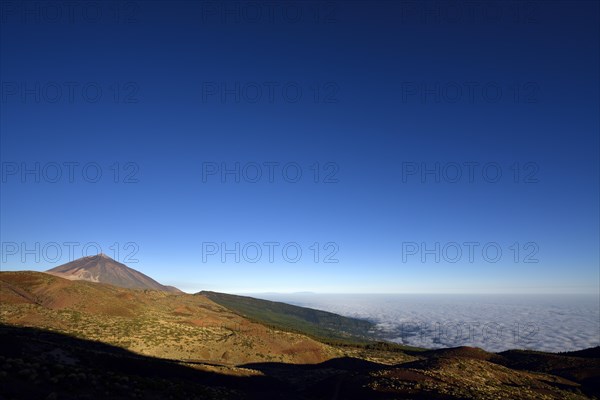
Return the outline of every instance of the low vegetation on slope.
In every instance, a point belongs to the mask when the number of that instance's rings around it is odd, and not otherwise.
[[[112,346],[39,329],[0,325],[0,398],[5,399],[154,399],[238,399],[242,397],[262,399],[281,389],[273,380],[256,374],[248,377],[222,374],[194,369],[192,365],[143,356]]]
[[[337,343],[341,344],[348,343],[370,343],[375,324],[365,320],[345,317],[333,313],[277,302],[248,297],[208,291],[203,291],[197,294],[207,298],[245,317],[263,324],[278,328],[297,332],[321,339],[331,343]]]
[[[368,328],[364,321],[339,318],[314,310],[220,295],[219,299],[228,298],[233,311],[210,299],[218,294],[201,295],[173,294],[162,291],[125,289],[98,283],[68,280],[37,272],[0,272],[0,397],[9,399],[154,398],[192,399],[196,398],[297,399],[444,399],[565,399],[582,400],[600,397],[598,382],[600,367],[599,348],[564,354],[512,351],[496,354],[469,347],[422,351],[411,351],[386,343],[372,343],[338,346],[328,345],[290,330],[300,327],[309,330],[323,323],[329,335],[333,327],[346,326],[345,339]],[[284,326],[288,329],[270,328],[258,322],[258,317]],[[240,303],[255,314],[252,320],[243,316]],[[259,304],[265,307],[261,315]],[[283,318],[288,311],[290,319]]]
[[[0,319],[7,324],[35,327],[62,332],[81,338],[100,341],[151,356],[230,364],[249,362],[272,361],[298,363],[320,362],[340,354],[337,349],[302,335],[270,328],[238,315],[204,297],[185,294],[172,294],[162,291],[126,289],[108,285],[83,281],[72,281],[39,272],[0,272]]]
[[[354,400],[427,399],[440,400],[523,399],[588,400],[595,394],[586,394],[577,382],[548,374],[514,370],[483,359],[470,349],[434,354],[419,359],[409,358],[393,366],[349,357],[340,357],[316,364],[303,365],[274,362],[255,363],[236,366],[217,366],[148,357],[99,342],[94,342],[40,329],[0,325],[0,397],[10,399],[72,399],[95,398],[126,399],[283,399],[287,400],[336,399]]]

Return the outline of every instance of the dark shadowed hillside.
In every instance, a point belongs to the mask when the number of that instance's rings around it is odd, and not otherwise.
[[[417,350],[386,343],[367,342],[358,335],[369,332],[371,323],[320,311],[244,297],[208,292],[195,295],[170,293],[158,290],[135,290],[99,283],[69,280],[39,272],[1,272],[0,280],[0,399],[80,399],[84,398],[203,399],[440,399],[529,399],[582,400],[597,397],[600,365],[596,349],[565,354],[513,351],[496,354],[470,347],[430,350]]]
[[[399,364],[389,365],[346,356],[312,364],[291,364],[275,362],[263,362],[231,366],[148,357],[124,349],[55,332],[31,328],[0,325],[0,399],[70,399],[97,398],[124,399],[256,399],[317,400],[344,399],[349,400],[432,399],[436,400],[525,399],[583,400],[592,398],[577,381],[549,374],[517,370],[492,362],[481,359],[480,354],[469,349],[460,349],[416,359],[410,358]]]

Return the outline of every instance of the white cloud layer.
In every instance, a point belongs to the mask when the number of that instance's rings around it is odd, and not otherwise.
[[[347,316],[371,320],[377,324],[377,333],[380,337],[400,343],[431,348],[463,346],[474,346],[496,352],[516,348],[555,352],[576,350],[600,345],[600,308],[597,296],[501,295],[387,295],[298,294],[266,294],[254,296],[272,300],[282,301],[301,306],[324,310]]]

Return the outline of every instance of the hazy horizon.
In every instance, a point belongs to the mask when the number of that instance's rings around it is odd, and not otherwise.
[[[586,292],[577,287],[569,288],[573,291],[537,291],[533,290],[525,291],[507,290],[503,291],[501,290],[493,291],[489,290],[473,291],[423,291],[410,290],[393,292],[377,291],[324,291],[307,289],[303,290],[279,291],[268,290],[258,291],[242,291],[234,289],[224,288],[217,288],[210,284],[200,287],[191,288],[184,282],[176,282],[166,279],[159,282],[176,287],[184,292],[193,294],[202,291],[212,291],[245,296],[255,296],[276,294],[309,295],[313,294],[326,295],[330,294],[339,295],[400,295],[404,294],[411,295],[488,295],[494,296],[498,295],[533,296],[600,296],[600,290]],[[3,266],[2,271],[26,271],[43,272],[58,265],[47,268],[34,268],[30,269],[14,268]],[[143,273],[144,271],[133,268]]]

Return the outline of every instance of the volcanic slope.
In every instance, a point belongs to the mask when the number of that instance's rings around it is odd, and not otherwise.
[[[259,323],[255,323],[204,297],[182,293],[178,294],[157,290],[132,290],[109,285],[84,281],[73,281],[44,273],[25,271],[23,272],[0,272],[0,315],[2,323],[58,331],[84,339],[95,340],[127,349],[141,354],[158,357],[227,364],[268,361],[295,363],[311,363],[324,361],[340,354],[337,349],[300,334],[269,328]]]
[[[102,253],[94,256],[83,257],[51,269],[45,272],[50,274],[71,280],[81,280],[99,283],[104,283],[125,288],[136,289],[143,289],[160,290],[169,292],[180,293],[181,291],[175,287],[163,285],[148,276],[117,261]]]

